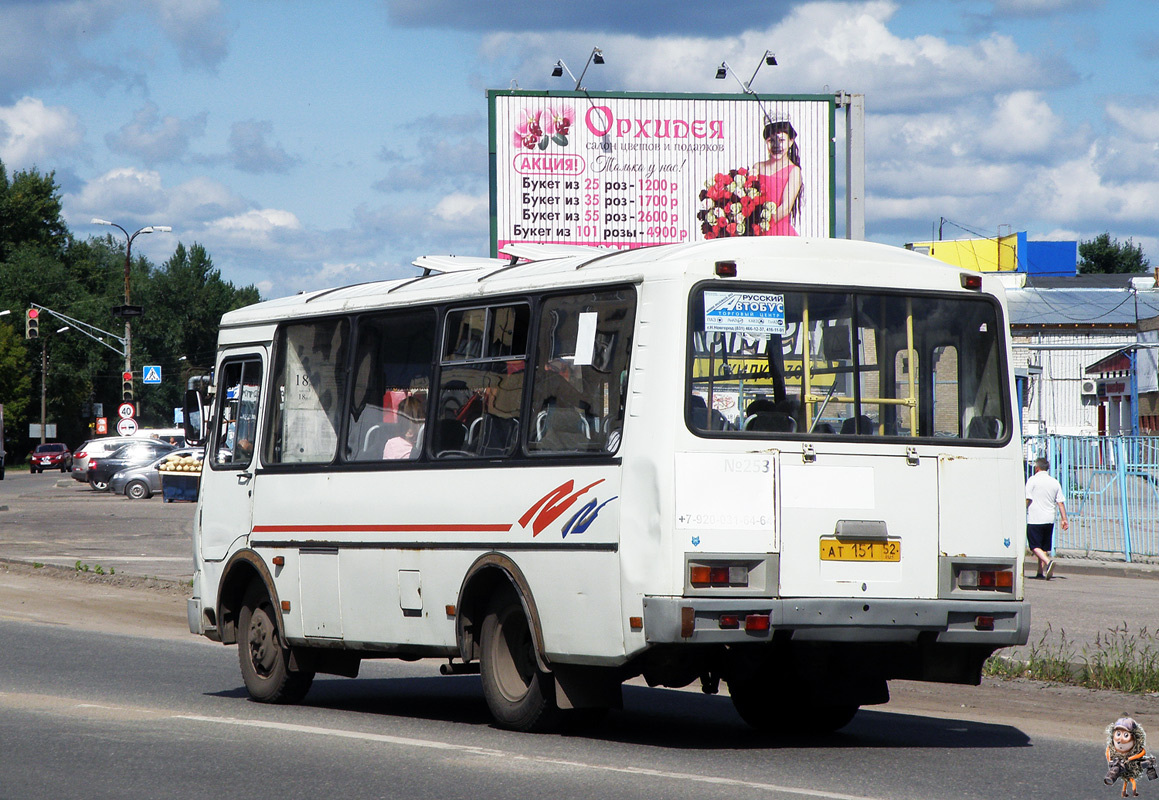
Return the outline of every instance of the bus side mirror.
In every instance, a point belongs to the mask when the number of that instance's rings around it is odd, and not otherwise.
[[[199,389],[188,389],[185,394],[184,404],[183,427],[187,445],[196,446],[203,445],[206,437],[205,415],[206,405]]]

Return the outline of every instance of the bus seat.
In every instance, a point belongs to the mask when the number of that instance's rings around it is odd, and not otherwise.
[[[436,422],[435,437],[436,455],[448,451],[463,451],[468,428],[456,419],[443,419]]]
[[[745,419],[744,426],[745,430],[772,432],[795,432],[797,428],[795,420],[789,415],[782,412],[758,412]]]
[[[708,429],[708,423],[709,417],[707,405],[704,399],[698,395],[692,395],[690,402],[690,419],[693,427],[702,430]]]
[[[999,439],[1002,435],[1002,426],[1001,422],[997,417],[991,416],[975,416],[970,420],[967,430],[967,438],[976,439]]]
[[[500,417],[486,412],[477,422],[479,423],[475,437],[469,441],[467,449],[479,455],[503,455],[513,451],[518,436],[519,420],[515,418]],[[471,427],[475,430],[475,422]]]
[[[842,423],[840,433],[845,434],[854,434],[871,435],[875,433],[875,427],[873,422],[867,415],[860,415],[856,418],[852,417],[845,419]]]
[[[381,459],[383,454],[385,444],[389,437],[387,427],[383,424],[377,424],[370,427],[365,434],[358,460]]]
[[[544,419],[543,433],[540,439],[540,448],[544,450],[566,452],[587,451],[591,436],[588,422],[580,411],[574,408],[550,408]]]

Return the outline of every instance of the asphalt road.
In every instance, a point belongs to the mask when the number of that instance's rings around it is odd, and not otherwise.
[[[192,524],[195,507],[194,503],[166,503],[158,496],[145,500],[132,500],[111,493],[95,492],[88,485],[56,472],[33,474],[8,470],[0,486],[0,558],[68,567],[87,565],[89,569],[186,581],[192,577]]]
[[[181,579],[189,576],[189,528],[195,506],[99,495],[71,479],[9,472],[0,485],[0,560],[63,565],[89,563],[90,573],[0,566],[0,797],[184,797],[207,790],[253,797],[526,797],[742,797],[951,798],[1112,796],[1103,784],[1102,727],[1126,710],[1151,727],[1159,724],[1159,698],[989,679],[980,688],[892,682],[890,704],[862,711],[844,731],[820,742],[804,730],[776,740],[757,737],[738,719],[727,697],[627,685],[624,709],[583,735],[528,736],[491,728],[476,677],[440,678],[436,663],[367,662],[358,680],[321,677],[302,707],[267,707],[245,700],[234,650],[190,636],[185,629],[183,589],[176,582],[153,588],[93,579],[92,569]],[[1112,576],[1062,565],[1055,581],[1027,581],[1035,637],[1066,629],[1070,641],[1088,644],[1121,621],[1134,630],[1146,625],[1159,599],[1159,580]]]
[[[524,735],[491,727],[477,676],[439,677],[431,663],[370,662],[357,680],[320,677],[303,706],[265,707],[244,699],[233,649],[194,640],[145,638],[0,619],[0,798],[244,796],[248,798],[588,798],[896,798],[1078,797],[1103,792],[1100,744],[1045,734],[1032,735],[1001,717],[978,721],[966,713],[921,714],[891,709],[863,711],[845,731],[820,740],[803,729],[778,740],[758,737],[738,719],[726,697],[631,686],[625,692],[625,710],[613,712],[601,726],[581,735]]]

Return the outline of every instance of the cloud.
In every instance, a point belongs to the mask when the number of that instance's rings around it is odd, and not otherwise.
[[[449,227],[484,229],[489,223],[489,198],[485,195],[470,195],[458,193],[445,196],[438,201],[432,210],[433,218]]]
[[[191,140],[204,134],[208,115],[205,111],[185,120],[172,115],[161,117],[157,105],[150,102],[134,113],[132,120],[117,131],[106,135],[105,140],[110,151],[139,158],[147,164],[180,161],[187,153]]]
[[[1032,186],[1038,213],[1056,224],[1080,225],[1095,222],[1111,227],[1139,225],[1154,226],[1154,208],[1159,207],[1159,179],[1111,180],[1100,171],[1101,153],[1100,144],[1094,143],[1084,154],[1042,171]]]
[[[1032,17],[1040,17],[1056,15],[1061,13],[1079,10],[1095,9],[1103,5],[1103,0],[993,0],[994,13],[999,16]]]
[[[241,171],[254,174],[269,173],[286,173],[299,161],[290,155],[279,145],[267,143],[267,137],[272,133],[273,125],[268,121],[247,120],[233,124],[229,139],[229,159],[233,166]]]
[[[243,214],[249,207],[248,203],[223,185],[204,177],[197,177],[173,187],[166,187],[159,172],[126,167],[111,170],[84,184],[78,191],[63,196],[64,205],[73,224],[84,224],[93,216],[114,220],[126,227],[151,224],[172,226],[178,236],[188,236],[189,231],[200,231],[217,220]]]
[[[229,29],[220,0],[154,0],[159,27],[175,45],[180,62],[187,68],[213,70],[224,60],[228,53]]]
[[[647,35],[695,32],[725,34],[736,30],[739,21],[768,25],[783,16],[787,3],[772,3],[767,0],[733,0],[725,7],[710,3],[681,3],[677,9],[669,0],[589,0],[583,3],[544,2],[540,0],[511,0],[502,3],[471,0],[386,0],[392,23],[405,27],[419,27],[482,31],[591,31],[611,32],[622,30],[640,31]]]
[[[112,37],[118,23],[126,16],[132,26],[158,28],[172,44],[184,68],[210,70],[222,62],[228,51],[229,28],[219,0],[143,0],[134,3],[121,0],[37,0],[33,2],[12,2],[0,2],[0,29],[8,46],[0,47],[0,103],[36,88],[87,83],[102,91],[110,85],[142,87],[158,53],[136,51],[136,68],[127,69],[124,49]]]
[[[1022,52],[1011,37],[994,33],[960,45],[929,35],[906,37],[893,33],[889,26],[899,4],[880,0],[858,3],[820,2],[797,5],[778,23],[717,37],[707,35],[657,38],[617,35],[600,37],[606,64],[589,70],[584,82],[590,89],[614,89],[626,86],[645,91],[739,91],[734,81],[715,81],[715,66],[726,59],[744,81],[752,75],[754,56],[773,48],[779,66],[762,67],[752,87],[759,92],[820,92],[837,87],[871,96],[873,111],[918,111],[955,99],[1018,90],[1039,90],[1073,84],[1078,78],[1069,66]],[[485,37],[480,54],[497,61],[513,60],[523,69],[546,73],[560,52],[581,52],[588,35],[547,35],[501,32]]]
[[[48,107],[40,99],[25,97],[9,107],[0,107],[0,160],[11,169],[22,169],[37,165],[43,168],[58,155],[79,149],[83,141],[83,129],[79,119],[71,110],[60,106]]]

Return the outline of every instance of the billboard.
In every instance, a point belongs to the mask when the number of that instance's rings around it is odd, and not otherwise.
[[[836,102],[834,95],[707,95],[489,90],[488,95],[490,135],[491,214],[491,255],[513,242],[596,245],[623,248],[696,241],[725,236],[780,235],[835,236],[834,122]]]

